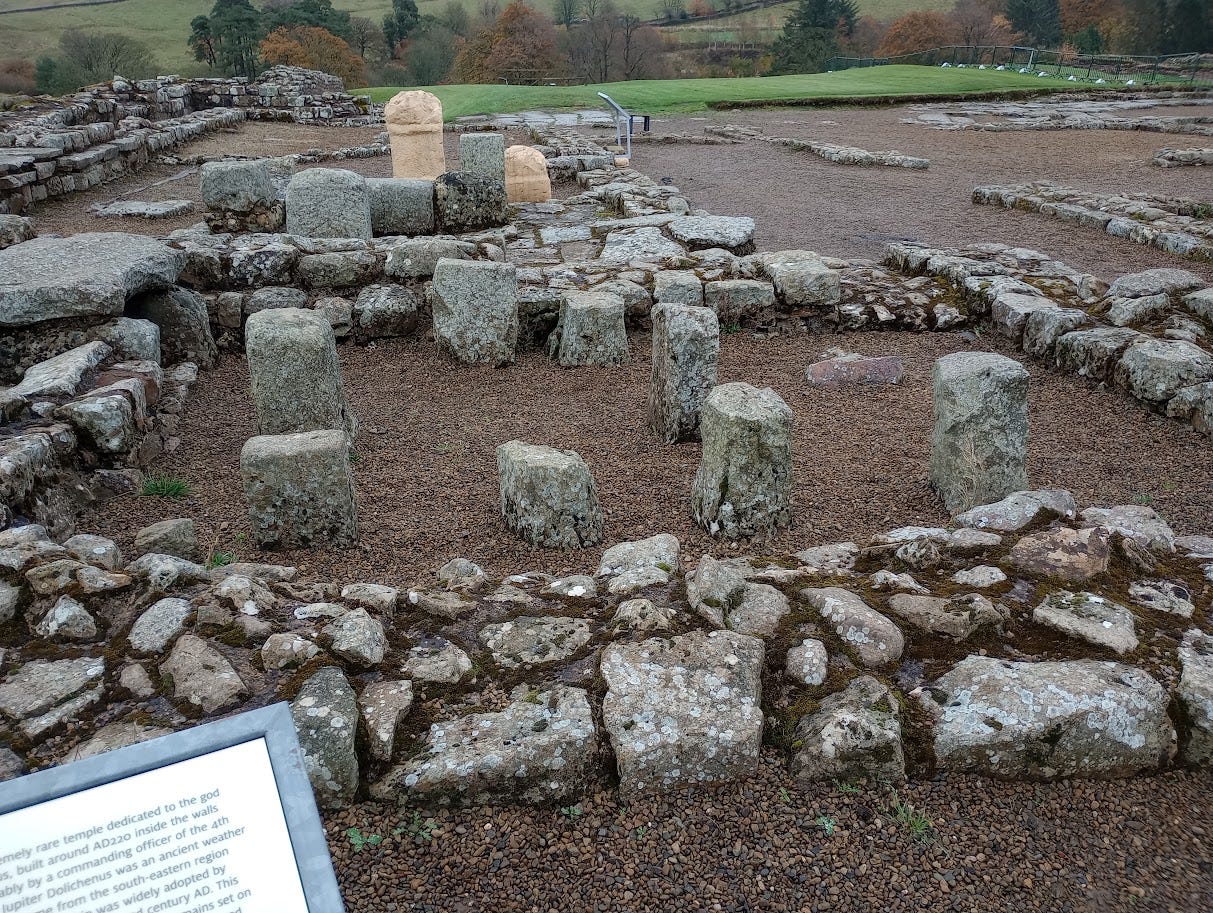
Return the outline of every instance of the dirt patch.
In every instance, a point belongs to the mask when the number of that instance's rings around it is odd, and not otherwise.
[[[528,547],[506,530],[500,519],[495,447],[513,438],[579,451],[592,468],[606,517],[606,544],[668,531],[682,539],[688,556],[730,554],[730,548],[707,537],[689,519],[689,493],[700,455],[699,444],[661,445],[646,428],[645,408],[651,340],[638,333],[631,338],[632,363],[624,367],[563,369],[538,352],[525,352],[515,366],[495,371],[452,363],[424,340],[385,340],[372,347],[340,347],[347,394],[360,421],[355,472],[361,538],[356,548],[270,554],[253,551],[249,542],[238,465],[240,447],[256,433],[244,356],[232,353],[200,380],[181,425],[181,447],[148,469],[188,480],[195,494],[182,502],[126,495],[86,515],[80,527],[115,538],[128,548],[138,527],[168,517],[191,516],[198,522],[200,538],[243,559],[281,560],[321,576],[409,584],[456,556],[470,557],[498,575],[537,569],[554,573],[593,571],[601,548],[573,554]],[[834,337],[800,335],[761,339],[742,333],[723,337],[720,382],[741,380],[775,389],[794,408],[794,527],[767,544],[771,550],[792,551],[827,542],[869,536],[900,524],[943,524],[949,519],[927,484],[932,413],[930,371],[934,360],[950,352],[988,346],[966,334],[860,333]],[[1213,465],[1208,458],[1208,441],[1183,425],[1148,412],[1124,395],[1031,364],[1029,479],[1034,486],[1069,488],[1082,504],[1151,503],[1183,533],[1206,533],[1213,502]],[[899,386],[810,391],[803,369],[833,344],[869,355],[899,353],[905,360],[908,378]]]

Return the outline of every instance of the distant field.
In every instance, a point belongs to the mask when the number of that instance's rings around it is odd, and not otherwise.
[[[93,7],[79,7],[0,15],[0,58],[34,58],[55,50],[60,32],[68,28],[129,34],[151,47],[163,73],[204,74],[205,66],[195,61],[186,44],[191,19],[209,13],[214,0],[125,0],[121,2]],[[750,25],[779,29],[797,4],[790,3],[733,17],[671,28],[680,42],[706,40],[689,33],[693,30],[705,28],[723,32]],[[858,0],[861,13],[883,19],[893,19],[913,9],[948,9],[954,0]],[[334,0],[334,6],[379,22],[390,9],[390,0]],[[660,0],[615,0],[620,7],[646,17],[656,16]],[[0,11],[50,3],[55,0],[0,0]],[[436,14],[447,0],[417,0],[422,13]],[[532,5],[550,12],[553,0],[535,0]],[[477,6],[477,0],[461,0],[472,10]],[[715,40],[739,40],[718,35]],[[774,33],[768,33],[764,40],[771,40]],[[744,33],[741,40],[752,40]]]
[[[649,113],[697,111],[717,102],[794,100],[798,99],[864,97],[894,95],[953,94],[1022,89],[1049,90],[1066,88],[1065,81],[1024,76],[1015,73],[911,66],[886,66],[833,73],[776,77],[632,81],[601,85],[550,87],[490,85],[466,85],[425,87],[442,100],[446,119],[475,114],[505,113],[541,108],[601,108],[603,103],[595,96],[598,91],[606,92],[627,109]],[[375,101],[385,101],[401,89],[394,87],[377,87],[366,91]]]

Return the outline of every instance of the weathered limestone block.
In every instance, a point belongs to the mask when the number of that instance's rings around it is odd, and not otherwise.
[[[1122,353],[1133,343],[1144,338],[1142,334],[1132,329],[1112,327],[1097,327],[1065,333],[1056,340],[1054,355],[1056,365],[1060,370],[1099,381],[1111,380],[1114,367],[1118,362]]]
[[[934,751],[939,767],[1015,779],[1053,779],[1071,777],[1125,777],[1156,769],[1167,762],[1175,752],[1176,732],[1167,714],[1169,697],[1165,689],[1145,671],[1118,663],[1086,660],[1055,662],[1017,662],[971,655],[933,683],[914,692],[923,706],[934,718]]]
[[[435,181],[435,209],[438,228],[443,232],[456,234],[500,226],[509,222],[508,205],[504,179],[460,172],[449,172],[440,175]]]
[[[247,686],[228,660],[204,639],[192,634],[184,634],[178,638],[170,655],[160,666],[161,677],[171,680],[176,699],[192,704],[208,714],[231,707],[249,694]]]
[[[480,641],[491,651],[494,662],[506,669],[567,660],[591,640],[590,622],[581,618],[520,616],[505,622],[487,625],[478,634]]]
[[[722,248],[737,254],[747,254],[753,250],[754,219],[747,217],[708,216],[685,216],[672,220],[666,227],[672,237],[694,250]]]
[[[471,258],[477,246],[468,242],[443,238],[416,238],[397,243],[389,250],[384,272],[388,277],[407,280],[432,277],[438,261],[442,259],[466,260]]]
[[[1091,319],[1085,311],[1074,308],[1047,308],[1034,311],[1028,315],[1023,328],[1022,349],[1027,354],[1044,358],[1052,358],[1057,340],[1064,335],[1081,328],[1091,323]]]
[[[512,203],[535,202],[546,202],[551,199],[552,191],[546,159],[541,151],[531,146],[515,145],[505,149],[505,178],[508,201]]]
[[[745,383],[730,383],[715,387],[704,401],[701,412],[702,457],[692,489],[692,518],[713,537],[734,539],[752,537],[788,526],[791,520],[791,439],[792,409],[770,388],[759,389]]]
[[[1180,389],[1213,379],[1213,356],[1189,341],[1160,339],[1146,337],[1129,346],[1121,357],[1114,370],[1114,381],[1137,398],[1154,403],[1162,403],[1172,398]]]
[[[372,235],[370,197],[365,178],[354,172],[343,169],[325,168],[310,168],[292,176],[286,192],[286,225],[289,233],[309,238],[343,238],[370,239]]]
[[[1036,623],[1095,645],[1109,649],[1121,655],[1134,651],[1139,646],[1133,614],[1125,607],[1100,595],[1086,592],[1079,593],[1064,590],[1048,594],[1032,613],[1032,620]]]
[[[244,444],[240,460],[241,472],[254,540],[261,546],[299,547],[321,542],[327,545],[349,544],[357,538],[357,518],[348,455],[348,439],[340,429],[254,437]]]
[[[363,285],[381,275],[382,267],[378,256],[372,251],[360,250],[356,251],[338,251],[306,255],[300,258],[295,271],[298,282],[307,288],[320,289],[347,288]],[[306,294],[303,303],[291,306],[306,307]],[[249,297],[254,297],[263,290],[259,290]]]
[[[588,466],[577,453],[518,441],[512,441],[497,447],[502,513],[507,526],[531,544],[562,548],[580,548],[595,544],[602,539],[604,521],[595,486]]]
[[[496,132],[473,132],[461,134],[459,138],[460,168],[462,172],[495,179],[505,183],[506,179],[504,134]]]
[[[63,405],[54,410],[54,415],[68,423],[78,435],[81,444],[102,454],[117,456],[128,453],[136,444],[138,439],[137,419],[130,397],[116,393],[111,395],[90,395]]]
[[[178,518],[156,522],[140,529],[135,536],[134,550],[136,557],[151,553],[175,556],[194,563],[201,558],[195,523],[192,519]]]
[[[122,233],[82,233],[63,238],[40,237],[0,251],[0,328],[16,328],[43,321],[77,317],[121,316],[128,300],[140,293],[173,287],[186,262],[184,253],[150,237]]]
[[[763,640],[723,630],[709,633],[698,631],[679,637],[608,646],[601,657],[601,672],[608,688],[603,704],[603,721],[615,751],[623,798],[662,792],[672,788],[746,778],[756,772],[762,736],[761,681],[764,652]]]
[[[385,104],[384,115],[391,147],[392,173],[395,178],[434,180],[446,170],[443,142],[443,121],[441,101],[431,93],[420,91],[399,92]]]
[[[669,443],[698,439],[702,405],[717,382],[717,364],[720,345],[720,327],[717,317],[708,308],[659,305],[652,310],[652,364],[648,400],[648,424],[662,441]]]
[[[770,281],[743,279],[731,279],[708,282],[704,288],[704,304],[715,312],[722,326],[758,325],[762,326],[773,321],[776,302],[775,291]]]
[[[153,362],[157,366],[162,365],[162,357],[159,326],[150,320],[123,316],[93,328],[89,332],[90,338],[104,342],[112,348],[115,356],[124,360]],[[183,360],[194,361],[194,359],[185,358]]]
[[[425,235],[433,233],[435,228],[434,187],[432,180],[416,180],[400,178],[367,178],[367,187],[370,201],[372,230],[375,236]]]
[[[642,540],[619,543],[605,550],[596,573],[597,577],[608,578],[607,588],[610,595],[627,596],[651,586],[666,586],[680,568],[680,542],[674,535],[662,533]]]
[[[1213,438],[1213,381],[1180,389],[1167,405],[1167,416],[1187,422],[1200,432]]]
[[[872,384],[899,384],[905,373],[903,360],[898,356],[865,357],[856,353],[847,353],[809,364],[806,373],[806,378],[810,387],[836,388]]]
[[[193,292],[179,287],[140,296],[131,306],[132,313],[155,324],[159,329],[161,360],[166,366],[184,362],[193,362],[203,369],[213,368],[218,358],[218,350],[212,334],[205,300]]]
[[[203,163],[200,173],[200,189],[202,201],[208,210],[204,218],[212,231],[276,231],[283,226],[285,219],[285,208],[272,178],[267,158],[248,161],[224,161]]]
[[[379,338],[411,335],[417,327],[421,301],[418,293],[407,287],[395,284],[366,286],[360,291],[352,309],[352,328],[356,341],[364,342]]]
[[[788,650],[785,663],[785,673],[792,680],[804,685],[815,686],[823,684],[828,674],[829,658],[827,648],[823,642],[814,638],[806,638]]]
[[[1017,361],[992,353],[953,353],[936,361],[933,372],[935,420],[931,458],[931,480],[952,515],[1027,488],[1026,459],[1028,431],[1027,399],[1028,373]]]
[[[378,761],[390,761],[395,749],[397,728],[407,716],[413,703],[413,693],[411,681],[378,681],[366,686],[359,698],[359,705],[366,728],[371,757]]]
[[[330,666],[319,670],[306,681],[291,704],[291,712],[307,772],[318,804],[322,808],[333,809],[346,807],[353,802],[359,785],[359,764],[355,745],[359,718],[356,696],[348,681],[338,668]]]
[[[860,662],[867,667],[873,668],[896,662],[904,652],[905,638],[898,626],[885,616],[869,606],[857,595],[841,587],[806,588],[799,593],[807,603],[816,610],[837,635],[853,649]]]
[[[502,711],[467,715],[432,723],[424,750],[407,763],[392,770],[372,791],[379,798],[395,798],[406,795],[417,800],[462,805],[503,804],[538,804],[572,799],[592,789],[600,775],[600,755],[590,702],[585,690],[557,685],[528,699],[511,701]]]
[[[328,429],[339,429],[353,437],[357,424],[345,398],[333,331],[327,319],[317,312],[295,308],[260,311],[247,320],[245,334],[252,392],[260,433],[274,435]]]
[[[877,679],[866,675],[855,679],[843,690],[823,699],[818,711],[801,719],[795,730],[795,740],[800,746],[792,758],[791,775],[800,780],[827,780],[848,782],[860,779],[885,780],[896,783],[906,779],[898,700]]]
[[[1000,532],[1017,532],[1037,523],[1055,518],[1074,519],[1077,510],[1074,498],[1070,492],[1058,488],[1028,491],[1017,491],[996,502],[975,507],[954,517],[954,521],[958,526]]]
[[[1111,558],[1110,532],[1106,529],[1097,526],[1087,529],[1075,530],[1065,527],[1026,536],[1018,541],[1012,548],[1008,558],[1012,566],[1022,573],[1074,582],[1082,582],[1107,573]]]
[[[557,326],[549,340],[549,352],[562,366],[619,365],[630,361],[625,323],[625,305],[622,297],[604,292],[590,291],[586,292],[568,292],[563,296]]]
[[[678,304],[699,307],[704,305],[704,289],[702,281],[694,272],[686,270],[665,270],[654,274],[653,300],[658,304]]]
[[[1180,756],[1186,763],[1208,767],[1213,765],[1213,637],[1197,629],[1192,629],[1185,634],[1179,654],[1182,671],[1176,694],[1176,703],[1179,710],[1180,736]]]
[[[500,366],[514,362],[518,332],[518,283],[514,264],[485,261],[468,261],[443,258],[436,264],[430,294],[436,343],[439,349],[449,352],[460,361]]]
[[[841,286],[840,273],[824,265],[820,260],[796,260],[772,263],[765,268],[772,281],[775,293],[785,308],[821,307],[825,308],[837,306],[841,299]]]

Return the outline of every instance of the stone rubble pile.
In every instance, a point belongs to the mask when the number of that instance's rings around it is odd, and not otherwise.
[[[319,803],[338,808],[364,796],[415,803],[564,803],[613,782],[624,797],[749,777],[764,743],[784,752],[793,775],[804,782],[921,776],[935,768],[1017,779],[1125,776],[1213,759],[1213,639],[1200,621],[1213,607],[1213,537],[1177,536],[1151,508],[1125,505],[1080,510],[1066,491],[1023,491],[957,516],[951,526],[895,528],[869,542],[819,545],[793,555],[703,556],[689,569],[672,535],[615,544],[595,572],[556,578],[532,571],[497,580],[460,558],[411,588],[360,581],[304,580],[293,567],[254,564],[203,567],[191,521],[167,521],[140,532],[133,557],[102,536],[54,536],[37,524],[0,531],[0,737],[12,773],[132,742],[132,719],[163,732],[288,695]],[[537,459],[518,441],[509,462]],[[344,435],[331,434],[333,452],[344,456]]]
[[[1091,193],[1044,182],[1011,186],[982,186],[974,189],[972,197],[974,203],[1035,212],[1103,231],[1111,235],[1196,260],[1213,262],[1213,207],[1199,201],[1164,199],[1143,194],[1117,195]]]

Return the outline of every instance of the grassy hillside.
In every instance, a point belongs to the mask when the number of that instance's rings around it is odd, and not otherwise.
[[[205,72],[185,44],[191,19],[209,12],[214,0],[126,0],[96,7],[76,7],[0,15],[0,59],[14,57],[30,59],[55,51],[59,34],[66,28],[129,34],[151,47],[163,73],[193,74]],[[718,31],[744,25],[779,28],[795,6],[795,0],[764,10],[671,29],[683,41],[705,40],[690,33],[703,28]],[[858,0],[861,13],[883,19],[893,19],[913,9],[948,9],[954,0]],[[379,22],[390,8],[390,0],[334,0],[335,7]],[[657,15],[660,0],[615,0],[621,8],[647,17]],[[0,0],[0,11],[51,3],[56,0]],[[436,14],[447,0],[418,0],[420,12]],[[553,0],[529,0],[537,8],[550,12]],[[476,9],[477,0],[461,0],[469,9]]]
[[[470,114],[514,112],[536,108],[596,108],[603,107],[595,92],[605,91],[628,110],[652,113],[702,110],[713,102],[772,101],[819,98],[871,97],[900,94],[951,94],[1021,89],[1065,88],[1067,84],[1059,80],[1043,79],[1005,72],[949,69],[908,66],[889,66],[845,71],[837,73],[755,78],[695,79],[626,82],[586,86],[536,87],[491,85],[467,85],[426,87],[442,100],[447,120]],[[393,87],[378,87],[367,91],[375,101],[386,101],[400,89]]]

